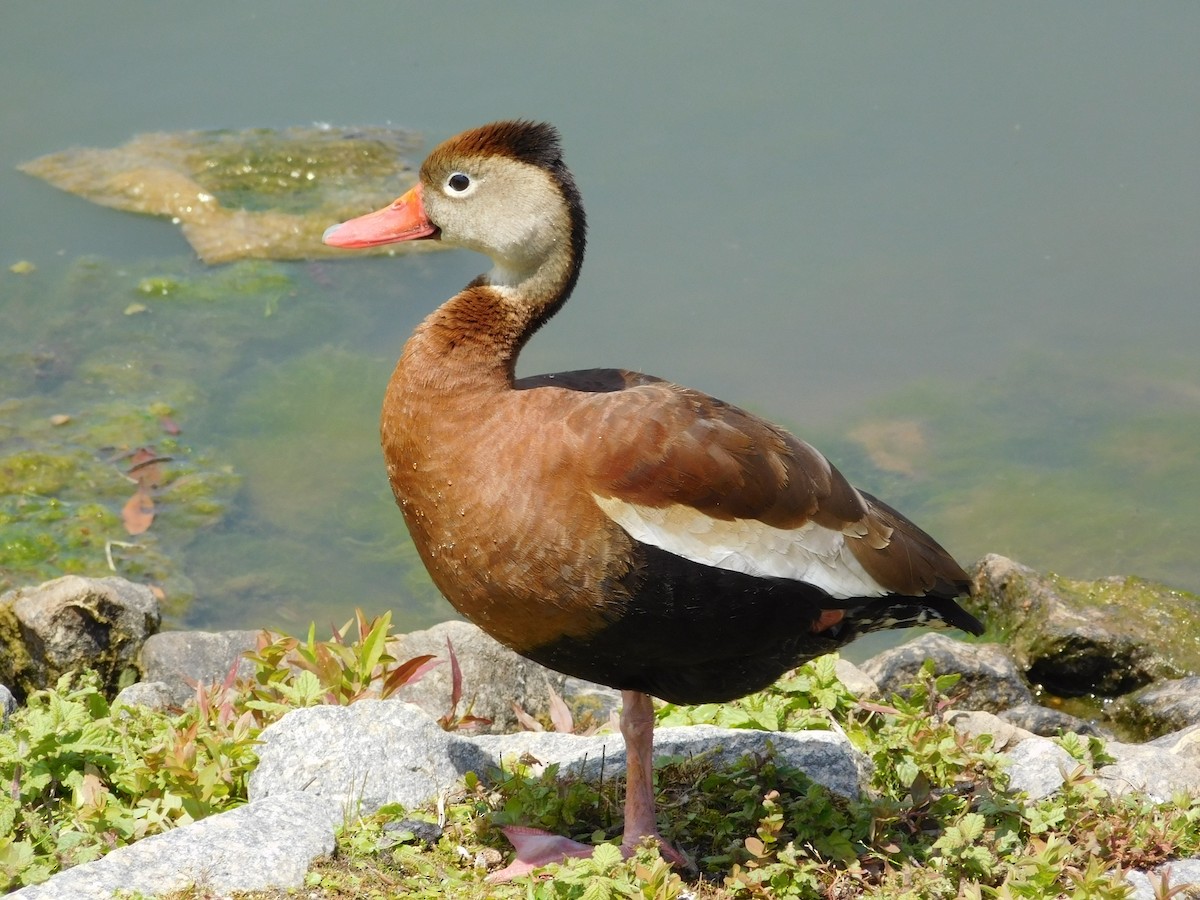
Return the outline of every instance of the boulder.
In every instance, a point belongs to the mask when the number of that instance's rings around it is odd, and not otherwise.
[[[884,693],[897,692],[916,681],[922,666],[927,659],[933,660],[936,674],[958,674],[962,676],[951,692],[960,708],[997,712],[1018,704],[1032,703],[1033,696],[1013,662],[998,644],[971,644],[934,633],[928,633],[891,650],[882,652],[863,664],[862,669]]]
[[[161,618],[158,602],[149,588],[118,577],[94,578],[64,576],[36,587],[13,590],[0,597],[0,630],[4,645],[0,654],[0,677],[19,697],[54,684],[61,675],[88,667],[98,672],[107,691],[114,695],[122,682],[136,677],[136,659],[145,641],[158,630]]]
[[[104,900],[132,895],[155,897],[174,892],[199,897],[227,897],[233,892],[300,887],[314,860],[333,851],[335,827],[342,822],[342,810],[311,794],[294,791],[284,793],[150,837],[114,850],[100,859],[60,872],[43,884],[27,887],[7,896],[21,900]]]
[[[1158,679],[1200,673],[1200,642],[1197,630],[1200,619],[1200,597],[1137,578],[1112,577],[1093,581],[1073,581],[1053,575],[1043,575],[1001,556],[987,555],[977,564],[973,577],[973,600],[994,627],[1006,635],[1013,657],[1030,681],[1059,696],[1119,696]]]
[[[718,765],[729,765],[746,756],[773,753],[777,764],[802,771],[815,782],[844,797],[855,798],[860,796],[871,771],[871,762],[841,734],[828,731],[789,732],[768,732],[746,729],[729,729],[706,725],[657,728],[654,735],[654,755],[657,760],[663,757],[688,757],[706,754]],[[534,760],[542,766],[558,763],[561,769],[589,779],[601,777],[602,773],[624,776],[626,761],[625,745],[620,735],[582,736],[545,732],[524,732],[508,735],[480,735],[473,742],[492,757],[496,766],[504,759]]]
[[[452,705],[452,687],[447,640],[452,646],[462,672],[462,699],[457,710],[491,721],[477,730],[486,733],[510,732],[520,727],[512,704],[517,704],[534,717],[548,718],[550,689],[563,695],[566,677],[528,660],[496,641],[476,626],[462,621],[448,621],[426,630],[398,636],[388,651],[399,660],[430,654],[444,661],[414,684],[406,686],[395,694],[395,698],[417,704],[437,719],[449,712]]]
[[[258,632],[249,629],[220,632],[186,631],[170,631],[157,634],[148,639],[142,648],[139,660],[146,681],[165,683],[169,688],[173,705],[182,706],[196,697],[196,683],[209,684],[223,681],[236,663],[239,676],[251,677],[254,672],[254,664],[240,657],[244,652],[255,648]]]
[[[1111,741],[1106,743],[1105,750],[1115,761],[1096,770],[1097,781],[1110,795],[1117,796],[1131,792],[1142,793],[1157,803],[1165,802],[1178,792],[1200,795],[1200,767],[1192,759],[1172,751],[1167,745],[1129,744]]]
[[[1148,746],[1160,747],[1167,750],[1175,756],[1196,766],[1200,766],[1200,723],[1148,742]]]
[[[304,791],[330,800],[337,809],[367,814],[388,803],[416,806],[457,784],[468,770],[485,774],[493,758],[465,738],[443,731],[429,714],[413,704],[390,700],[362,700],[349,706],[321,706],[291,711],[260,734],[259,764],[249,778],[249,796],[252,802],[281,793]]]

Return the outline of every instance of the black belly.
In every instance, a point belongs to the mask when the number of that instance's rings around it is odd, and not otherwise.
[[[955,625],[977,633],[982,626],[947,597],[920,598],[897,596],[840,600],[807,583],[787,579],[752,576],[699,564],[646,544],[637,546],[638,565],[611,591],[615,616],[606,627],[587,636],[561,639],[523,652],[528,657],[552,669],[620,689],[641,691],[668,701],[683,704],[728,701],[765,688],[789,670],[817,656],[833,651],[867,631],[916,625]],[[812,628],[824,610],[845,609],[845,619],[817,634]]]

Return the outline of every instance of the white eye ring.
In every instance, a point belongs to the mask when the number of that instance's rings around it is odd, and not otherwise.
[[[470,176],[462,172],[454,172],[447,177],[443,189],[447,196],[456,197],[462,197],[467,196],[475,190],[477,182]]]

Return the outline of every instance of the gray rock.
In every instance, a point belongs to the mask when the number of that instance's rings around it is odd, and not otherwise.
[[[1001,556],[988,555],[977,564],[974,576],[973,601],[984,604],[988,620],[1006,633],[1013,657],[1031,681],[1062,697],[1084,695],[1119,696],[1160,678],[1174,678],[1200,671],[1200,642],[1196,624],[1200,621],[1200,597],[1135,578],[1110,578],[1084,582],[1038,573]]]
[[[0,683],[0,722],[13,712],[18,706],[16,699],[8,688]]]
[[[129,686],[120,691],[112,703],[113,707],[124,706],[140,706],[159,711],[166,710],[178,705],[175,700],[171,686],[164,682],[156,681],[152,682],[139,682]]]
[[[970,644],[931,632],[878,655],[863,663],[862,670],[885,692],[898,692],[915,681],[924,662],[928,659],[934,660],[936,674],[958,673],[963,677],[951,691],[959,707],[995,712],[1015,705],[1033,702],[1033,695],[1024,682],[1016,666],[1000,646],[993,644]]]
[[[1174,733],[1165,735],[1150,742],[1145,746],[1158,747],[1191,764],[1200,767],[1200,725],[1194,725]]]
[[[566,677],[528,660],[496,641],[476,626],[460,621],[449,621],[425,630],[399,636],[388,650],[401,661],[428,653],[445,661],[417,682],[398,691],[395,698],[419,705],[437,719],[451,708],[451,674],[447,646],[449,638],[461,668],[463,699],[457,711],[491,720],[491,724],[480,729],[485,732],[498,733],[513,731],[520,727],[512,707],[514,701],[533,717],[549,715],[549,686],[562,696]]]
[[[621,691],[575,677],[567,677],[563,684],[561,695],[570,709],[577,724],[587,725],[589,718],[592,725],[600,725],[609,721],[614,715],[618,715],[622,706]]]
[[[824,731],[781,733],[707,726],[690,726],[655,729],[654,750],[656,760],[666,756],[695,756],[710,752],[715,762],[726,765],[750,755],[762,755],[773,749],[778,764],[802,771],[815,782],[842,796],[859,797],[869,775],[871,763],[840,734]],[[533,757],[545,766],[557,762],[563,771],[570,771],[588,778],[624,774],[626,759],[624,742],[620,735],[582,737],[568,734],[524,732],[510,735],[482,735],[474,739],[477,745],[488,752],[497,766],[503,758]]]
[[[209,684],[223,681],[236,663],[239,676],[252,676],[255,667],[248,660],[240,659],[242,652],[254,649],[259,632],[251,630],[236,630],[220,632],[186,631],[170,631],[157,634],[147,640],[142,648],[139,661],[145,680],[163,682],[169,686],[173,705],[182,707],[196,697],[196,683]]]
[[[992,735],[992,748],[998,751],[1012,748],[1023,741],[1036,735],[1007,721],[1001,717],[984,711],[952,711],[946,719],[956,730],[970,737],[975,737],[985,734]]]
[[[835,662],[834,668],[837,678],[857,699],[874,699],[880,695],[880,689],[876,682],[860,668],[844,658],[839,657]]]
[[[1033,703],[1027,703],[1014,706],[999,713],[1000,718],[1034,734],[1047,737],[1055,737],[1061,734],[1071,732],[1092,736],[1111,738],[1112,736],[1107,730],[1094,723],[1066,713]]]
[[[1106,743],[1105,751],[1117,761],[1096,770],[1097,780],[1110,795],[1117,796],[1131,792],[1143,793],[1156,803],[1167,802],[1177,791],[1200,795],[1200,766],[1164,747],[1145,744],[1127,744],[1111,741]]]
[[[1034,736],[1020,742],[1005,755],[1009,764],[1010,788],[1015,791],[1024,791],[1031,800],[1037,800],[1055,793],[1065,781],[1065,776],[1076,769],[1079,763],[1059,745],[1046,738]]]
[[[137,654],[148,637],[158,630],[161,619],[158,602],[149,588],[114,576],[100,579],[65,576],[32,588],[19,588],[0,597],[0,618],[10,618],[16,626],[12,633],[19,635],[19,646],[10,646],[0,653],[0,679],[22,695],[54,684],[61,675],[87,667],[98,672],[106,689],[114,693],[125,674],[136,671]]]
[[[413,807],[452,787],[468,771],[485,772],[493,759],[468,739],[444,732],[430,715],[414,705],[397,701],[362,700],[349,706],[322,706],[292,711],[262,732],[258,766],[249,778],[249,796],[252,801],[282,793],[301,790],[329,800],[340,810],[367,814],[390,802]]]
[[[1164,897],[1173,896],[1183,900],[1193,899],[1200,896],[1200,859],[1173,860],[1148,872],[1134,871],[1126,874],[1125,879],[1133,889],[1126,900],[1159,900]],[[1164,872],[1167,877],[1167,883],[1170,889],[1186,889],[1183,893],[1162,893],[1156,889],[1162,884]]]
[[[1200,723],[1200,677],[1190,676],[1183,678],[1158,682],[1117,701],[1109,713],[1113,718],[1120,721],[1141,737],[1153,738],[1189,727]]]
[[[68,869],[40,885],[27,887],[8,896],[22,900],[109,900],[120,892],[155,896],[195,885],[203,888],[203,896],[228,896],[230,892],[301,886],[314,860],[333,851],[335,826],[341,822],[341,810],[311,793],[281,793],[207,819],[150,837],[115,850],[98,860]]]

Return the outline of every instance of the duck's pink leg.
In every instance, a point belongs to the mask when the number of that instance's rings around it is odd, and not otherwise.
[[[686,865],[686,861],[680,853],[664,841],[657,830],[653,781],[653,737],[654,715],[652,702],[649,696],[640,692],[622,691],[621,731],[626,744],[627,766],[627,780],[624,819],[625,826],[621,849],[624,856],[629,857],[646,837],[651,837],[659,843],[663,857],[675,864]],[[505,868],[489,875],[488,882],[502,882],[526,874],[538,867],[563,861],[567,857],[590,857],[595,847],[532,828],[509,827],[502,829],[516,851],[513,861]]]
[[[626,793],[624,813],[624,832],[621,846],[623,854],[628,858],[647,836],[656,841],[664,858],[677,865],[687,865],[684,857],[664,840],[657,829],[656,816],[656,802],[653,780],[653,731],[655,718],[651,699],[647,694],[633,691],[622,691],[621,731],[626,744],[627,766]]]

